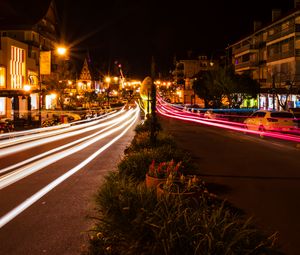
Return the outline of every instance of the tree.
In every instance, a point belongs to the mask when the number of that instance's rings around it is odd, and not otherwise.
[[[62,81],[56,82],[58,81],[54,79],[50,79],[47,84],[47,89],[45,90],[49,93],[55,93],[57,97],[57,102],[61,109],[62,110],[64,109],[64,105],[65,95],[64,97],[65,90],[68,86],[67,81]]]
[[[256,97],[259,92],[259,84],[251,78],[249,74],[246,73],[241,75],[235,73],[231,67],[227,68],[223,67],[217,67],[217,68],[203,73],[199,73],[196,80],[193,85],[193,88],[198,96],[204,100],[206,108],[221,108],[225,100],[227,101],[230,108],[234,107],[239,108],[242,103],[245,99]]]
[[[297,79],[296,79],[298,75],[297,74],[293,75],[289,73],[281,72],[277,72],[272,75],[272,86],[271,93],[273,94],[274,98],[276,97],[279,105],[282,109],[287,110],[288,110],[289,105],[288,104],[288,99],[292,92],[296,87]]]
[[[93,92],[88,92],[88,91],[84,93],[84,100],[87,105],[88,103],[88,108],[91,108],[91,104],[97,101],[98,97],[96,92],[92,91]]]
[[[240,107],[244,100],[249,99],[256,98],[257,94],[258,94],[260,89],[260,85],[257,81],[252,79],[249,73],[246,72],[240,75],[238,74],[231,74],[233,81],[229,90],[227,94],[226,95],[229,103],[229,107],[232,108],[240,108]]]

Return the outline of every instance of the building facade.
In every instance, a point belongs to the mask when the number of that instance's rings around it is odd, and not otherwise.
[[[187,104],[198,104],[202,105],[203,102],[196,96],[192,87],[194,78],[199,72],[208,70],[213,67],[210,64],[210,60],[205,56],[199,56],[198,59],[194,59],[182,60],[177,61],[175,65],[175,69],[173,72],[174,81],[180,88],[177,92],[179,96],[178,101]]]
[[[27,12],[17,13],[13,12],[9,13],[9,9],[15,7],[11,5],[8,10],[2,9],[1,12],[3,18],[0,27],[0,118],[10,118],[16,121],[19,119],[26,119],[33,120],[37,118],[41,109],[45,102],[47,95],[42,93],[46,90],[48,80],[58,79],[58,56],[53,53],[58,44],[57,15],[54,1],[48,0],[37,4],[35,12],[30,12],[31,17],[25,16]]]
[[[285,110],[292,107],[300,107],[300,17],[299,0],[295,0],[295,8],[283,16],[280,10],[276,9],[272,10],[272,21],[263,27],[260,22],[254,22],[254,33],[229,46],[228,49],[231,53],[232,63],[237,73],[250,72],[253,79],[257,80],[261,86],[261,90],[258,99],[258,104],[261,109]]]

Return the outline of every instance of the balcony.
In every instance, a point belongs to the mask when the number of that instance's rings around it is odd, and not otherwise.
[[[268,57],[267,61],[270,62],[286,58],[292,57],[296,54],[294,54],[294,50],[290,50],[290,51],[278,53]]]
[[[247,61],[245,62],[239,63],[235,65],[235,69],[248,68],[246,67],[252,68],[257,66],[258,64],[258,62],[256,61]]]
[[[241,53],[242,52],[248,51],[254,49],[258,49],[257,45],[254,45],[249,44],[242,46],[243,47],[233,49],[232,53],[236,55],[237,54]]]
[[[300,49],[295,49],[295,57],[300,57]]]
[[[273,34],[268,36],[267,38],[267,42],[269,42],[285,36],[293,33],[298,31],[299,29],[299,25],[295,25],[295,26],[288,27],[287,29],[281,30]]]

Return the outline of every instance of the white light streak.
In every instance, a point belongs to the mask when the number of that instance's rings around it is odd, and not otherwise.
[[[88,127],[80,125],[78,126],[71,127],[67,130],[60,131],[55,131],[55,133],[51,133],[51,135],[49,138],[49,134],[40,134],[48,137],[46,138],[22,144],[0,149],[0,158],[7,155],[21,151],[28,149],[48,143],[67,138],[73,136],[77,135],[90,131],[106,126],[119,121],[119,119],[114,119],[116,120],[107,121],[104,123],[95,125],[95,123],[90,124],[90,122]],[[70,131],[74,129],[78,129],[80,130],[69,132],[67,131]],[[59,135],[56,135],[60,133],[63,133]],[[100,120],[96,122],[98,123]],[[67,132],[69,133],[65,134]],[[31,140],[33,139],[28,139]]]
[[[57,127],[49,129],[48,128],[48,132],[36,133],[33,134],[20,137],[15,137],[11,139],[3,141],[0,142],[0,148],[5,148],[5,147],[14,145],[19,143],[23,143],[28,141],[40,139],[46,137],[52,136],[58,134],[69,132],[73,130],[82,129],[82,128],[91,126],[104,121],[108,119],[112,118],[122,113],[124,111],[120,111],[112,115],[111,115],[104,119],[103,118],[96,121],[91,121],[87,123],[79,125],[71,125],[73,126],[67,125],[59,125],[64,127],[60,128],[57,128]],[[1,152],[0,156],[2,156]]]
[[[61,151],[48,157],[44,158],[26,166],[15,171],[7,174],[3,176],[1,176],[0,181],[0,190],[26,177],[42,169],[47,166],[56,162],[66,157],[79,151],[84,149],[94,143],[118,131],[123,128],[131,122],[135,116],[130,119],[126,121],[119,126],[108,131],[107,132],[87,141],[87,142],[81,144],[73,147],[62,152]],[[134,111],[137,112],[137,109]]]
[[[22,203],[6,214],[2,217],[0,219],[0,228],[1,228],[21,213],[45,195],[64,181],[84,167],[110,146],[122,137],[129,129],[136,122],[139,115],[139,111],[137,109],[134,119],[125,130],[102,147],[85,160],[82,163],[71,169],[67,172],[58,178],[53,181],[49,184],[27,199]]]
[[[0,174],[2,174],[16,168],[30,163],[31,162],[47,156],[54,153],[58,151],[60,151],[66,148],[82,142],[98,135],[102,133],[108,129],[116,125],[128,117],[127,115],[124,115],[113,121],[110,121],[110,123],[114,123],[113,124],[95,133],[77,140],[72,142],[53,149],[45,152],[43,153],[30,158],[22,161],[16,164],[12,165],[0,170]]]

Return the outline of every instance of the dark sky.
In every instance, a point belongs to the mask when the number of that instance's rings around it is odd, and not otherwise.
[[[149,74],[151,55],[155,57],[158,70],[165,74],[171,68],[172,60],[175,54],[179,58],[185,58],[188,51],[192,51],[196,56],[202,53],[219,52],[229,44],[252,32],[254,20],[260,20],[264,23],[271,21],[271,10],[275,8],[283,9],[283,13],[293,8],[293,0],[183,0],[179,1],[163,0],[158,1],[136,0],[86,0],[82,1],[66,0],[57,0],[57,6],[61,19],[60,26],[66,42],[76,44],[72,47],[74,52],[89,49],[91,57],[99,61],[121,62],[132,75],[138,75],[142,77]]]

